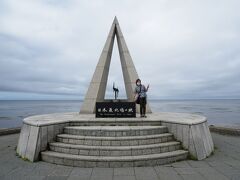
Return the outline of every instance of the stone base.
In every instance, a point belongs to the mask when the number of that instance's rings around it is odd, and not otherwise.
[[[95,114],[81,114],[73,112],[74,113],[62,113],[42,115],[29,117],[24,119],[18,144],[17,153],[22,157],[32,161],[36,161],[40,159],[42,154],[42,159],[49,162],[62,162],[63,159],[71,164],[80,164],[80,168],[85,166],[81,164],[95,165],[93,164],[103,164],[96,167],[111,167],[117,164],[121,167],[129,163],[133,166],[138,164],[144,166],[156,162],[155,165],[168,163],[176,160],[185,159],[188,153],[194,159],[201,160],[211,155],[214,149],[212,138],[208,127],[206,118],[198,115],[181,113],[156,113],[148,114],[147,118],[132,118],[95,118]],[[101,158],[109,159],[107,161],[101,162]],[[73,159],[77,156],[76,163]],[[181,141],[181,147],[177,144]],[[180,150],[182,146],[185,150]],[[86,160],[91,159],[91,163]],[[119,161],[123,163],[113,163]],[[45,151],[49,149],[53,151]]]

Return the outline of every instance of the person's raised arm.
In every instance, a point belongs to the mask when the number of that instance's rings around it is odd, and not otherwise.
[[[149,88],[149,83],[145,91],[147,92]]]

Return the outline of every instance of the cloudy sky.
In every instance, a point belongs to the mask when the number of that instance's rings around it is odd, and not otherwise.
[[[115,15],[118,19],[137,71],[144,84],[151,84],[148,95],[149,99],[177,99],[222,98],[240,98],[240,0],[204,0],[200,1],[194,0],[157,0],[153,1],[127,0],[118,1],[110,0],[28,0],[0,0],[0,99],[82,99],[85,94]],[[114,81],[119,88],[121,99],[126,96],[117,48],[115,43],[111,64],[106,98],[113,98],[113,93],[111,87]]]

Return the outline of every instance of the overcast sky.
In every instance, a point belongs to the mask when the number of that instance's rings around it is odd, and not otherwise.
[[[111,0],[31,0],[0,0],[0,99],[83,99],[91,79],[115,15],[116,15],[137,70],[143,84],[150,84],[148,98],[154,99],[240,98],[240,0],[204,0],[198,1],[182,0],[158,0],[154,1],[126,0],[117,1]],[[113,98],[112,85],[114,81],[119,88],[121,98],[126,97],[117,46],[115,43],[111,64],[106,98]]]

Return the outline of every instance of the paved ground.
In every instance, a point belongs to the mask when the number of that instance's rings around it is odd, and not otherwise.
[[[15,150],[19,134],[16,134],[4,136],[0,136],[0,179],[10,179],[14,180],[23,179],[53,179],[60,180],[64,179],[71,180],[134,180],[172,180],[176,179],[197,180],[205,179],[212,180],[225,180],[229,179],[236,180],[240,179],[240,136],[229,136],[212,133],[213,138],[216,148],[214,155],[202,161],[194,161],[190,160],[184,161],[162,166],[150,167],[120,168],[80,168],[63,166],[40,162],[33,163],[24,161],[16,156]]]

